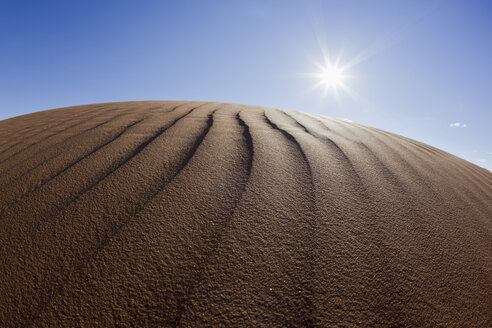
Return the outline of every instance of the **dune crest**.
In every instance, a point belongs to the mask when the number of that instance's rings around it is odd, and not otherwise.
[[[321,326],[423,326],[486,327],[492,324],[492,173],[438,149],[385,131],[317,115],[262,107],[219,103],[150,101],[99,104],[57,109],[0,121],[0,327],[34,326],[249,326],[254,327]]]

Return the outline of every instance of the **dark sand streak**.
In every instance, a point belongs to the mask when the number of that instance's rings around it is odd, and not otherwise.
[[[300,231],[299,235],[303,236],[302,241],[305,246],[301,246],[303,249],[304,264],[306,272],[305,273],[304,279],[297,277],[293,277],[306,293],[301,293],[301,297],[307,309],[308,314],[307,316],[303,314],[302,325],[306,327],[312,327],[316,326],[315,317],[316,308],[313,302],[314,294],[312,283],[307,277],[313,277],[315,259],[314,256],[314,251],[316,248],[316,238],[317,218],[315,217],[304,221],[309,226],[308,231]],[[316,204],[315,189],[312,170],[308,159],[302,147],[294,136],[286,130],[281,128],[276,124],[270,120],[265,111],[263,115],[267,124],[273,129],[282,133],[286,139],[293,143],[299,151],[308,172],[310,186],[307,191],[311,201],[311,212],[316,214]],[[299,123],[298,126],[306,132],[308,131]]]
[[[14,183],[47,163],[52,160],[63,154],[63,153],[58,152],[53,155],[43,160],[19,175],[14,177],[10,180],[7,181],[0,186],[0,193],[6,186]],[[64,143],[72,139],[74,139],[87,133],[95,130],[100,127],[104,126],[118,118],[127,115],[125,114],[120,114],[113,117],[109,120],[88,128],[76,134],[54,144],[41,151],[44,152],[48,150]],[[131,124],[124,128],[126,130],[144,119],[138,121]],[[39,156],[39,153],[34,153],[25,160],[28,160],[33,157]],[[12,167],[6,170],[3,174],[7,175],[12,168],[16,168],[14,164]],[[81,157],[74,162],[74,164],[87,157],[87,155]],[[95,150],[91,150],[88,154],[89,155],[100,149],[96,147]]]
[[[383,144],[387,145],[387,142],[380,138],[383,136],[389,137],[388,140],[392,140],[397,139],[405,141],[404,146],[404,147],[408,147],[405,144],[408,143],[412,145],[426,153],[431,158],[435,159],[436,155],[444,160],[446,160],[449,155],[431,147],[425,147],[410,139],[396,135],[377,129],[361,125],[356,125],[359,131],[365,131],[372,136],[377,139]],[[483,183],[482,179],[481,179],[476,175],[480,171],[476,171],[476,168],[467,165],[463,165],[464,162],[460,161],[451,161],[447,160],[448,165],[456,167],[458,173],[462,170],[468,171],[473,174],[466,175],[460,174],[463,179],[469,179],[470,182],[479,185],[478,187],[487,189],[489,190],[484,190],[484,193],[488,193],[492,191],[492,184]],[[411,165],[407,165],[407,168],[416,171]],[[377,134],[383,135],[379,138]],[[396,153],[393,149],[391,153]],[[488,177],[483,175],[487,179],[491,179]],[[348,127],[351,125],[345,125]],[[476,174],[472,173],[475,172]]]
[[[156,189],[150,191],[148,195],[145,197],[146,201],[138,205],[133,212],[129,213],[126,217],[121,218],[114,224],[110,227],[110,231],[99,240],[97,244],[92,247],[93,251],[84,258],[80,260],[70,272],[66,274],[65,280],[54,291],[50,296],[47,302],[39,306],[29,325],[32,326],[36,320],[50,304],[54,298],[61,294],[65,288],[70,277],[82,271],[90,264],[91,260],[107,246],[111,240],[143,210],[165,187],[168,184],[176,177],[189,162],[193,156],[212,126],[213,124],[213,111],[208,117],[206,127],[197,139],[176,172],[169,179],[164,179]],[[139,151],[139,152],[151,142],[161,135],[161,134],[180,120],[192,112],[197,107],[195,107],[186,114],[177,119],[170,125],[164,129],[160,130],[163,131],[149,140]]]
[[[0,154],[2,154],[12,148],[22,143],[27,139],[35,137],[40,134],[44,132],[49,130],[55,126],[57,126],[84,116],[88,113],[83,112],[79,115],[74,115],[70,112],[70,118],[56,122],[51,125],[45,126],[41,129],[35,129],[39,127],[39,123],[35,119],[33,123],[34,127],[27,131],[12,136],[11,139],[15,141],[18,138],[22,139],[13,144],[9,145],[7,141],[0,145],[0,147],[6,147]],[[90,113],[98,111],[99,107],[94,107],[90,112]],[[26,133],[31,131],[35,131],[30,135],[26,135]]]
[[[36,232],[41,226],[41,223],[52,218],[69,206],[75,203],[84,195],[93,189],[112,174],[123,166],[133,158],[135,157],[153,141],[163,134],[167,130],[173,126],[179,121],[194,111],[197,107],[190,109],[186,114],[179,117],[169,124],[160,129],[150,138],[138,146],[127,156],[122,159],[112,168],[108,171],[99,175],[95,182],[82,190],[78,191],[74,196],[63,203],[57,205],[55,209],[36,222],[30,229],[30,235]],[[104,145],[106,146],[121,137],[126,130]],[[6,249],[9,251],[3,253],[2,257],[12,253],[12,245]],[[3,214],[8,208],[7,206],[0,211],[0,222]],[[39,186],[37,189],[41,188],[43,186]],[[171,112],[175,110],[176,106]],[[20,199],[16,202],[22,201]],[[133,127],[136,124],[132,124]],[[101,148],[97,150],[103,149]],[[67,169],[63,171],[69,170]]]
[[[34,146],[35,146],[50,138],[58,135],[70,129],[89,121],[99,116],[103,115],[102,113],[98,112],[97,114],[81,121],[79,121],[54,133],[48,135],[32,143],[12,154],[2,160],[0,160],[0,165],[4,163],[6,161],[20,154]],[[0,155],[7,150],[12,148],[15,146],[12,146],[1,152],[0,151]],[[22,140],[18,143],[22,143],[23,141]],[[64,122],[61,123],[61,124],[57,124],[59,125],[63,124]],[[66,120],[69,121],[71,120]]]
[[[396,189],[398,193],[405,194],[407,193],[407,189],[406,189],[404,184],[398,176],[398,175],[394,173],[374,151],[366,144],[368,142],[364,141],[355,142],[352,140],[349,141],[355,144],[368,155],[368,157],[372,158],[376,165],[383,175],[384,179],[394,188]],[[348,132],[344,135],[350,134],[354,135],[353,132],[346,128],[342,123],[338,121],[332,120],[334,124],[339,125],[343,129]]]
[[[442,199],[442,197],[435,191],[433,186],[428,183],[417,170],[416,168],[408,163],[401,154],[395,150],[393,146],[390,145],[380,137],[372,129],[361,126],[360,130],[364,131],[377,140],[379,145],[383,145],[387,149],[389,154],[393,154],[399,161],[405,165],[405,169],[417,180],[418,180],[420,185],[425,186],[437,198]],[[479,196],[485,195],[491,191],[483,189],[483,186],[473,179],[468,178],[471,177],[475,177],[473,173],[467,176],[460,174],[465,184],[474,184],[480,191],[480,193],[468,192],[463,194],[472,199],[474,203],[482,204],[480,206],[490,207],[492,204],[487,202]],[[454,186],[448,184],[449,188],[453,189],[458,197],[462,197],[463,192],[459,192]],[[433,170],[426,161],[421,161],[422,164],[426,166],[429,170]],[[441,175],[445,180],[445,176],[440,172],[435,173]],[[449,164],[453,165],[455,163],[452,162]],[[474,210],[474,207],[469,209]]]
[[[239,113],[235,116],[238,123],[243,129],[243,135],[246,152],[248,153],[248,160],[246,170],[246,176],[242,180],[242,188],[238,197],[233,203],[229,213],[226,218],[214,232],[214,234],[207,240],[211,240],[209,247],[203,251],[202,256],[203,259],[197,264],[200,268],[196,276],[192,277],[185,287],[186,291],[179,298],[176,314],[175,318],[170,323],[172,326],[177,327],[182,325],[181,322],[183,315],[190,302],[191,296],[203,278],[206,267],[210,259],[220,244],[226,230],[230,227],[231,221],[238,205],[247,187],[247,184],[249,180],[253,163],[254,151],[252,138],[249,131],[249,127],[241,118]]]
[[[145,119],[141,119],[131,123],[124,127],[123,127],[122,131],[102,144],[83,156],[62,169],[56,172],[50,177],[42,180],[36,185],[31,189],[27,191],[19,197],[10,203],[4,205],[0,211],[0,217],[12,206],[16,204],[38,190],[46,184],[64,173],[68,170],[73,167],[80,162],[84,160],[96,152],[110,144],[119,138],[124,134],[132,127],[143,121]]]
[[[365,197],[369,197],[369,196],[363,181],[359,175],[352,162],[345,152],[343,151],[337,143],[327,136],[318,133],[308,128],[304,125],[299,122],[293,117],[289,113],[284,112],[285,115],[299,124],[309,134],[323,143],[325,143],[329,150],[335,152],[344,159],[345,164],[346,164],[350,171],[355,177],[359,185],[363,189],[362,191]],[[310,116],[306,116],[308,120],[312,120],[316,121],[329,133],[335,133],[330,129],[322,122],[315,118]]]
[[[349,172],[352,172],[350,181],[344,182],[348,185],[358,186],[360,188],[353,190],[354,195],[358,195],[360,202],[356,207],[362,207],[368,213],[369,217],[364,219],[376,220],[376,222],[364,221],[359,222],[361,229],[370,225],[373,235],[366,242],[367,248],[364,261],[370,261],[372,267],[375,272],[391,271],[391,263],[394,259],[393,251],[384,242],[384,228],[380,227],[377,222],[381,220],[377,215],[371,214],[371,207],[378,202],[369,192],[366,187],[364,181],[357,172],[352,161],[339,145],[331,139],[324,135],[319,134],[314,131],[307,131],[323,143],[324,141],[331,151],[333,151],[343,158],[344,162]],[[390,276],[385,277],[383,281],[376,281],[372,284],[373,288],[382,293],[391,293],[391,290],[398,286],[394,283],[401,279],[403,275],[401,272],[392,272]],[[402,315],[401,311],[396,307],[389,309],[385,302],[374,302],[370,308],[375,313],[382,312],[383,308],[392,313],[392,317],[397,317]],[[308,116],[308,120],[313,119],[318,121],[331,134],[337,134],[332,130],[327,128],[325,124],[314,118]],[[366,145],[359,142],[358,145],[371,152],[377,161],[378,160],[370,149]],[[379,244],[376,249],[372,244],[372,239],[380,240]],[[346,141],[353,142],[352,140],[346,139]],[[336,199],[332,203],[337,204]],[[356,270],[355,266],[352,270]],[[372,325],[372,324],[368,322],[367,324]],[[394,318],[387,318],[391,320]]]

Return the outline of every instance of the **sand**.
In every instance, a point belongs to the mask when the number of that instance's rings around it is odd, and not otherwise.
[[[0,327],[110,326],[333,327],[415,326],[492,327],[492,173],[455,156],[419,142],[370,127],[316,115],[255,106],[198,102],[123,102],[70,107],[31,114],[0,121]]]

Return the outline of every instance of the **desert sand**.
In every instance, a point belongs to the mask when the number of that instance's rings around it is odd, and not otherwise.
[[[123,102],[70,107],[35,113],[0,122],[0,327],[186,326],[259,327],[488,327],[492,326],[492,173],[448,153],[416,141],[370,127],[307,113],[254,106],[201,102]]]

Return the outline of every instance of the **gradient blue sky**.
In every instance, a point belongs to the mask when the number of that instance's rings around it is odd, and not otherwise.
[[[492,1],[171,1],[0,1],[0,119],[51,108],[92,103],[132,100],[202,100],[252,104],[291,109],[343,118],[403,135],[435,146],[492,170]],[[318,71],[315,62],[322,62],[325,54],[342,62],[358,61],[347,73],[353,76],[347,83],[354,94],[327,92],[314,87],[317,81],[305,75]]]

